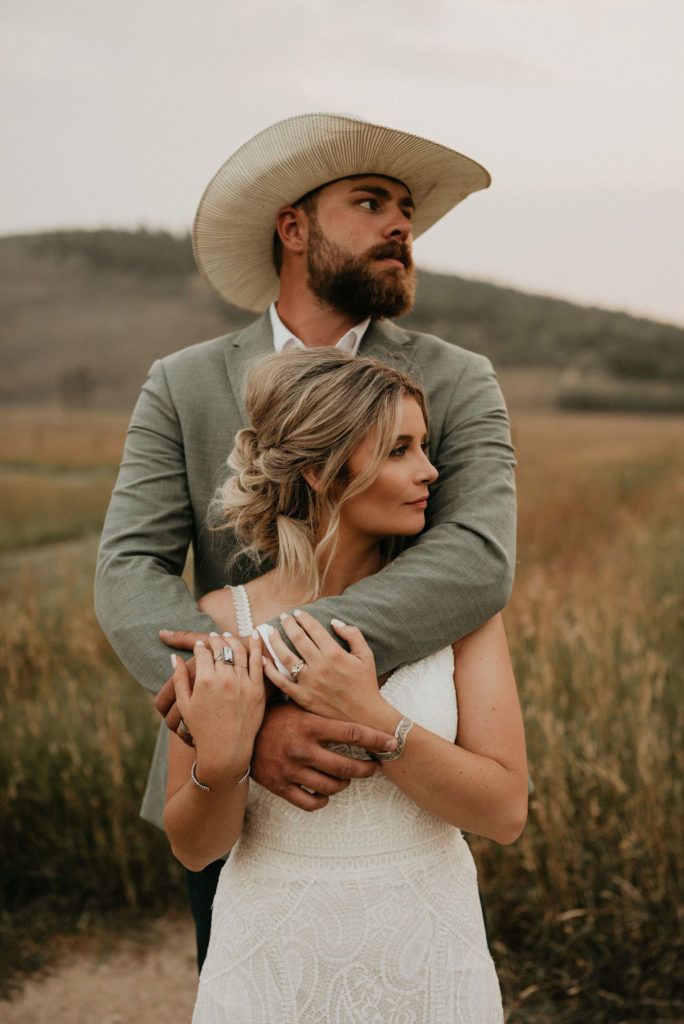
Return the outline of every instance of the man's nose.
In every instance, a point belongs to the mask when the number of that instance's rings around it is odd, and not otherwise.
[[[403,210],[397,208],[389,220],[385,230],[385,236],[389,238],[393,238],[405,241],[411,236],[412,228],[412,222]]]

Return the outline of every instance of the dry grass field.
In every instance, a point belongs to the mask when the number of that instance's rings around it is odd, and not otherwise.
[[[684,575],[684,424],[683,419],[529,412],[512,417],[519,462],[520,532],[516,589],[506,618],[527,724],[530,765],[535,787],[526,834],[511,848],[473,840],[486,902],[492,948],[503,981],[509,1024],[672,1024],[683,1019],[681,897],[676,884],[684,862],[682,808],[683,719],[681,692],[684,645],[681,592]],[[126,418],[115,414],[0,409],[0,605],[2,609],[0,719],[0,805],[4,903],[0,915],[0,952],[6,987],[43,961],[48,940],[55,932],[125,931],[130,923],[183,904],[182,884],[162,838],[136,817],[156,725],[147,698],[118,665],[93,618],[90,587],[98,532],[118,460]]]

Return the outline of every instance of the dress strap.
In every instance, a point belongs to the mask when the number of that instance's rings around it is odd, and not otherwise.
[[[228,585],[225,589],[229,589],[233,599],[236,615],[238,636],[250,636],[254,628],[253,623],[249,599],[244,585],[232,586]]]

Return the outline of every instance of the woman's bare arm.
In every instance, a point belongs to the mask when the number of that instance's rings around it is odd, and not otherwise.
[[[523,724],[502,618],[499,614],[454,645],[459,726],[456,745],[415,724],[399,759],[381,764],[387,776],[422,808],[463,829],[507,844],[516,840],[525,825],[527,809],[527,768]],[[393,733],[402,715],[378,692],[372,654],[358,629],[340,624],[336,629],[350,647],[349,654],[341,651],[313,619],[304,612],[295,619],[289,616],[283,626],[312,671],[300,674],[297,685],[290,683],[270,666],[265,667],[269,678],[300,704],[317,713],[345,717]],[[288,653],[276,636],[272,640],[287,665]]]
[[[512,843],[523,831],[527,814],[528,775],[522,717],[502,619],[500,613],[454,645],[455,665],[454,680],[457,694],[459,724],[456,746],[417,725],[411,729],[401,758],[381,764],[387,776],[422,807],[439,817],[467,831],[482,835],[501,843]],[[393,719],[398,722],[399,714],[393,710]]]
[[[195,739],[196,749],[190,748],[175,736],[170,737],[166,804],[164,814],[164,826],[174,854],[188,869],[196,871],[229,852],[240,834],[244,818],[248,781],[240,782],[251,759],[255,736],[264,714],[264,693],[260,640],[250,638],[249,654],[238,640],[210,639],[210,646],[197,645],[195,654],[197,669],[193,691],[182,659],[177,659],[175,675],[177,697],[183,718]],[[213,660],[224,644],[230,646],[234,656],[234,667]],[[197,760],[196,777],[210,789],[205,790],[194,784],[190,776],[192,764]]]

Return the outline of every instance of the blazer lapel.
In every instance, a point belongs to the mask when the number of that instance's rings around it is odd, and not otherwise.
[[[374,357],[407,373],[415,378],[420,376],[413,361],[413,355],[417,345],[417,341],[401,328],[388,320],[374,320],[366,332],[359,348],[359,355]]]
[[[225,349],[225,360],[227,373],[243,425],[247,427],[249,423],[244,404],[244,388],[246,379],[253,362],[274,351],[270,319],[267,311],[258,319],[236,334],[228,337]]]

